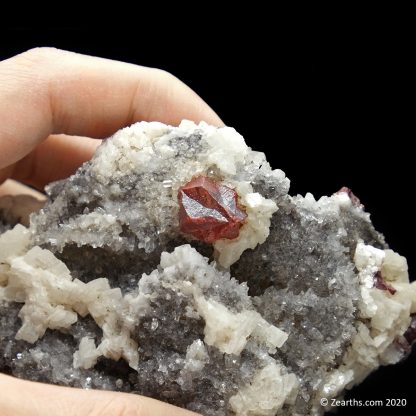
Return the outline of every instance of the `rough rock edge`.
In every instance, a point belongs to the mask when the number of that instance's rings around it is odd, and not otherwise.
[[[344,352],[340,366],[327,374],[326,378],[317,386],[316,393],[312,399],[311,416],[320,416],[325,411],[334,410],[329,405],[325,410],[319,402],[323,398],[329,399],[343,396],[345,391],[360,383],[372,372],[382,365],[394,364],[403,359],[403,350],[399,342],[411,323],[411,315],[416,313],[416,281],[410,283],[406,258],[389,249],[378,249],[359,240],[354,253],[354,263],[358,273],[360,292],[360,301],[357,306],[358,310],[356,325],[357,334],[353,337],[350,347]],[[346,190],[342,190],[330,196],[324,196],[317,200],[309,193],[303,197],[299,195],[292,198],[300,208],[312,216],[318,215],[340,215],[341,210],[356,208],[360,216],[370,223],[370,214],[365,212],[362,205],[356,206]],[[390,285],[395,293],[375,287],[375,278],[377,274]]]
[[[352,340],[351,345],[344,355],[340,366],[328,375],[319,388],[312,407],[312,415],[322,415],[321,398],[329,399],[342,395],[345,389],[350,389],[361,382],[373,371],[382,365],[395,364],[403,358],[403,353],[396,342],[406,331],[411,321],[411,314],[416,313],[416,282],[409,283],[408,267],[406,259],[390,249],[382,250],[378,249],[359,241],[354,256],[354,261],[358,272],[361,294],[361,300],[358,305],[359,313],[357,324],[357,333]],[[377,273],[393,287],[396,292],[392,294],[387,290],[380,290],[374,286],[374,279]],[[325,410],[331,410],[330,406]]]

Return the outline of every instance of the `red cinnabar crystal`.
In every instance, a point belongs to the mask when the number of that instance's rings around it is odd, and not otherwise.
[[[380,272],[378,272],[373,276],[374,287],[381,290],[386,290],[390,292],[393,296],[396,292],[396,289],[388,283],[384,281],[384,280],[382,277]]]
[[[222,185],[210,178],[205,176],[198,176],[179,189],[178,197],[180,209],[179,213],[180,217],[180,228],[183,233],[189,234],[199,240],[211,243],[220,239],[233,239],[238,237],[240,228],[247,215],[238,205],[238,195],[232,188]]]
[[[409,326],[403,336],[409,344],[410,346],[415,342],[416,338],[416,314],[412,314],[411,317],[411,321]]]
[[[338,194],[344,192],[348,195],[351,201],[353,206],[358,207],[364,208],[359,199],[348,187],[343,187],[335,194]]]

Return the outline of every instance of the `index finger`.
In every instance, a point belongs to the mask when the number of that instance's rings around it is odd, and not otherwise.
[[[221,125],[221,121],[212,109],[195,93],[188,87],[169,73],[160,70],[48,48],[38,48],[1,62],[0,63],[0,160],[0,168],[10,165],[29,153],[37,144],[52,133],[98,137],[107,137],[118,129],[139,120],[149,121],[154,120],[161,121],[167,124],[178,124],[184,117],[197,122],[203,120],[210,124]]]

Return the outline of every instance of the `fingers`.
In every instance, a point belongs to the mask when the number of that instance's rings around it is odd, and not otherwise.
[[[16,195],[28,195],[33,197],[41,201],[45,201],[47,197],[43,194],[14,180],[8,179],[0,187],[0,197],[7,195],[13,196]]]
[[[42,384],[20,380],[0,374],[0,406],[2,416],[167,416],[192,416],[197,414],[168,405],[146,397],[120,393],[75,389]]]
[[[84,137],[61,135],[50,135],[46,140],[39,145],[25,157],[16,163],[0,170],[0,184],[6,179],[10,177],[17,180],[35,187],[39,189],[43,189],[45,185],[53,181],[65,178],[73,174],[80,165],[91,159],[97,147],[101,144],[101,140]],[[6,185],[0,186],[0,195],[5,193]],[[10,186],[6,189],[11,190]]]
[[[33,186],[39,189],[43,189],[45,185],[53,181],[65,178],[73,174],[80,165],[91,159],[97,147],[101,144],[101,140],[84,137],[61,135],[50,135],[46,140],[39,145],[30,153],[21,160],[15,164],[13,171],[8,174],[15,179]]]
[[[41,141],[51,134],[64,134],[94,137],[106,137],[121,127],[139,120],[156,120],[171,124],[178,124],[184,117],[198,122],[203,120],[211,124],[222,125],[221,121],[208,105],[183,83],[164,71],[47,48],[41,48],[29,51],[0,63],[0,169],[21,159],[27,154]]]

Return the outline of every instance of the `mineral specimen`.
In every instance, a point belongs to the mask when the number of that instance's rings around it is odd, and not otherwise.
[[[220,239],[233,239],[238,237],[240,226],[242,222],[246,217],[245,213],[241,211],[238,206],[238,197],[236,192],[232,189],[226,186],[218,184],[213,180],[208,177],[199,176],[180,188],[178,197],[180,222],[180,230],[184,233],[190,234],[197,239],[208,243],[212,243]]]
[[[312,195],[289,197],[289,181],[281,170],[272,170],[262,153],[252,151],[236,131],[183,121],[179,127],[143,122],[122,130],[103,143],[91,161],[82,166],[74,176],[48,186],[49,201],[39,213],[32,216],[29,229],[19,224],[0,235],[0,371],[24,378],[65,385],[117,390],[151,396],[207,415],[226,416],[322,415],[325,411],[319,399],[337,397],[363,379],[378,366],[398,362],[408,353],[415,338],[416,283],[409,284],[406,260],[388,248],[382,235],[375,231],[359,200],[346,188],[331,196],[315,200]]]

